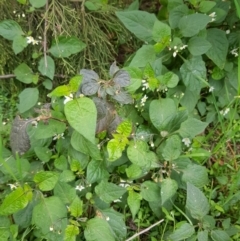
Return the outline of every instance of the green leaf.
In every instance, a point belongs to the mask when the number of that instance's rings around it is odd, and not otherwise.
[[[198,234],[197,239],[198,237],[198,241],[208,241],[208,231],[206,230],[202,231],[199,231]]]
[[[73,54],[79,53],[81,51],[86,47],[86,44],[81,41],[76,37],[73,36],[69,37],[64,36],[60,36],[57,40],[53,42],[51,48],[48,50],[54,57],[59,58],[65,58],[70,56]]]
[[[65,96],[69,96],[71,94],[71,90],[69,86],[67,85],[62,85],[57,87],[52,91],[52,92],[47,95],[50,97],[54,96],[58,97]]]
[[[164,76],[159,76],[158,79],[160,81],[160,85],[162,84],[168,87],[168,88],[172,88],[176,87],[179,81],[179,79],[178,75],[177,75],[172,72],[168,71],[168,72],[163,75]]]
[[[198,220],[202,220],[204,216],[208,214],[210,207],[207,199],[203,193],[203,192],[193,185],[189,183],[187,183],[187,196],[186,207],[190,213],[192,217]]]
[[[39,94],[39,90],[36,88],[26,88],[19,94],[19,98],[20,102],[17,106],[20,113],[23,113],[27,111],[36,105],[36,104],[38,100]]]
[[[13,50],[16,55],[24,50],[24,47],[25,49],[28,45],[28,44],[26,39],[27,38],[20,35],[17,35],[13,40],[12,46]]]
[[[178,135],[173,135],[168,138],[165,143],[166,143],[163,150],[162,154],[165,160],[167,161],[171,161],[177,159],[180,155],[182,151],[182,144],[180,139]]]
[[[125,171],[127,175],[128,179],[133,180],[138,179],[143,173],[142,167],[141,169],[138,165],[133,164],[131,165],[127,168],[126,169]]]
[[[211,238],[215,241],[230,241],[231,239],[227,233],[228,232],[226,232],[222,230],[212,230],[211,233]]]
[[[173,197],[176,193],[178,188],[178,185],[176,181],[172,179],[168,178],[166,178],[166,180],[165,178],[161,184],[161,193],[162,205],[167,201]]]
[[[103,161],[95,160],[91,160],[88,165],[87,168],[87,174],[86,179],[87,177],[87,182],[91,184],[95,182],[100,182],[102,180],[108,180],[106,179],[110,176],[109,175],[108,171],[107,171]]]
[[[124,120],[126,121],[122,121],[118,126],[116,130],[116,132],[117,132],[125,137],[129,137],[132,131],[132,122],[128,120]]]
[[[112,183],[109,183],[105,181],[101,181],[100,184],[99,184],[95,187],[95,191],[96,193],[104,202],[109,203],[121,197],[126,191],[126,189],[122,187],[116,185]]]
[[[43,171],[36,173],[33,179],[35,183],[39,185],[39,189],[43,191],[48,191],[52,190],[55,186],[57,182],[59,177],[58,173],[50,171]]]
[[[87,223],[87,225],[84,231],[84,235],[86,239],[86,241],[115,241],[115,238],[114,238],[107,221],[101,218],[97,217],[90,219]]]
[[[141,184],[141,191],[140,196],[141,194],[142,198],[149,202],[160,202],[161,198],[160,192],[160,188],[157,183],[155,183],[151,181],[146,181]]]
[[[51,90],[53,86],[53,82],[49,79],[45,79],[43,82],[43,86],[48,90]]]
[[[179,22],[182,17],[187,15],[189,11],[188,7],[186,6],[188,5],[182,4],[181,5],[176,7],[170,11],[169,12],[169,23],[172,29],[174,29],[178,27]]]
[[[21,64],[14,70],[14,74],[15,74],[17,79],[22,82],[28,84],[34,82],[37,77],[38,76],[34,75],[32,70],[27,64],[23,63]]]
[[[81,200],[80,199],[78,196],[75,196],[75,197],[71,204],[69,208],[70,210],[71,216],[75,217],[76,218],[80,217],[82,215],[83,211],[83,201]]]
[[[181,76],[182,74],[182,79],[186,87],[188,87],[188,89],[192,91],[196,91],[200,89],[201,88],[203,83],[202,80],[204,80],[205,82],[206,76],[206,68],[204,60],[203,62],[201,56],[194,56],[190,59],[185,61],[183,65],[181,66],[180,70]]]
[[[5,20],[0,22],[0,35],[6,39],[10,40],[14,40],[15,37],[19,36],[24,34],[21,28],[18,23],[13,20]]]
[[[122,156],[122,151],[123,151],[121,146],[118,140],[114,139],[113,139],[109,141],[107,145],[107,149],[109,158],[108,160],[110,161],[114,161],[118,159]]]
[[[183,171],[182,180],[186,182],[186,183],[188,182],[199,188],[205,186],[203,185],[207,185],[209,181],[208,179],[208,175],[207,170],[205,167],[199,165],[191,164],[190,163]]]
[[[132,218],[135,219],[135,217],[140,208],[141,199],[142,199],[141,195],[132,190],[130,190],[128,194],[127,202],[129,206],[130,210],[132,214]]]
[[[186,89],[183,97],[181,98],[180,103],[181,105],[187,109],[190,114],[192,112],[199,101],[200,97],[200,90],[201,90],[200,86],[198,90],[194,90],[194,91],[189,90],[189,88]]]
[[[50,159],[52,155],[52,154],[51,150],[46,147],[35,147],[34,149],[35,153],[39,159],[43,162],[48,162]]]
[[[63,170],[59,176],[59,181],[62,182],[69,182],[74,181],[76,177],[72,171],[70,170]]]
[[[199,11],[203,13],[206,13],[210,11],[216,4],[216,2],[212,1],[202,1],[201,3],[200,1],[199,7]]]
[[[0,207],[0,215],[9,215],[15,213],[20,210],[25,208],[29,202],[30,201],[32,200],[32,190],[29,185],[25,184],[23,187],[19,187],[15,190],[5,197]]]
[[[79,233],[79,228],[77,226],[73,225],[67,225],[66,230],[65,228],[64,241],[75,241],[76,239],[76,237]]]
[[[168,120],[174,115],[177,110],[175,103],[173,100],[169,98],[164,98],[166,99],[154,100],[150,103],[149,114],[150,114],[150,118],[154,126],[160,131],[164,131],[168,123]]]
[[[71,137],[71,144],[75,150],[76,150],[87,155],[90,155],[93,159],[98,160],[102,160],[101,153],[100,155],[100,151],[98,148],[96,144],[94,144],[88,140],[82,135],[80,134],[76,131],[74,131]]]
[[[127,29],[133,33],[136,37],[143,41],[147,42],[151,42],[152,38],[152,31],[154,24],[157,19],[155,15],[142,11],[134,10],[136,11],[129,11],[119,12],[121,11],[115,12],[117,16]]]
[[[69,82],[69,85],[71,92],[77,92],[81,84],[83,77],[84,76],[79,75],[75,75],[77,76],[72,77]]]
[[[67,208],[59,198],[55,196],[51,196],[53,197],[42,198],[41,202],[34,207],[33,211],[32,224],[33,224],[37,225],[35,226],[40,229],[42,233],[49,233],[53,228],[54,232],[64,232],[65,229],[67,225]]]
[[[168,238],[172,241],[178,241],[185,240],[190,237],[195,233],[195,230],[193,226],[188,223],[184,223],[184,224],[179,227],[181,228],[176,229]]]
[[[127,233],[127,229],[124,220],[124,215],[119,213],[112,208],[108,208],[110,209],[106,209],[102,211],[101,210],[102,215],[109,220],[108,225],[109,223],[110,228],[116,239],[117,240],[121,240],[125,239]]]
[[[128,65],[131,67],[145,67],[148,63],[152,63],[155,59],[156,58],[155,53],[154,47],[151,45],[144,45],[139,49],[138,49],[130,64]]]
[[[179,131],[178,131],[180,135],[184,138],[188,137],[191,138],[192,138],[199,134],[203,132],[206,127],[207,127],[208,123],[204,122],[201,121],[194,118],[188,118],[187,120],[182,123]]]
[[[191,38],[188,43],[188,49],[193,56],[196,56],[204,54],[212,47],[211,43],[204,38],[202,37],[198,37],[196,36]]]
[[[29,0],[30,4],[35,8],[40,8],[46,5],[47,1],[48,0]]]
[[[70,125],[77,131],[82,135],[89,141],[93,143],[95,142],[96,120],[97,122],[97,112],[96,107],[94,103],[91,99],[84,97],[83,98],[75,99],[66,103],[64,110],[67,119]]]
[[[210,17],[207,15],[198,13],[194,13],[194,14],[187,15],[182,17],[179,21],[179,22],[178,26],[181,31],[182,35],[185,37],[191,37],[199,33],[201,31],[199,30],[205,29],[208,23],[211,22],[211,17]]]
[[[0,219],[0,236],[2,240],[9,240],[10,232],[10,221],[8,217],[1,216]]]
[[[61,181],[57,182],[57,183],[54,188],[54,196],[55,196],[59,197],[64,204],[69,204],[73,201],[76,196],[76,189],[68,184],[64,182],[59,182]]]
[[[207,40],[211,43],[212,47],[208,50],[206,54],[208,58],[212,60],[220,69],[223,69],[225,64],[228,51],[228,38],[227,40],[225,31],[218,29],[212,28],[207,30]]]
[[[55,71],[55,63],[53,59],[49,56],[46,56],[46,60],[45,57],[42,57],[39,62],[38,67],[39,72],[44,76],[46,76],[52,80],[53,80]]]

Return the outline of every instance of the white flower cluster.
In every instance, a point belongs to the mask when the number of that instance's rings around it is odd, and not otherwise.
[[[142,83],[143,87],[142,88],[143,91],[148,89],[149,87],[149,83],[145,80],[143,78]]]
[[[224,116],[227,115],[230,110],[230,108],[226,108],[225,110],[221,110],[220,113],[220,114]]]
[[[53,138],[53,140],[66,139],[64,137],[64,133],[60,133],[62,134],[55,134]]]
[[[213,92],[215,88],[212,86],[210,86],[209,91],[209,92]]]
[[[36,40],[31,36],[26,37],[27,39],[27,43],[29,44],[38,45],[40,41]]]
[[[188,138],[183,138],[182,141],[183,142],[185,146],[189,147],[191,143],[191,140]]]
[[[216,13],[217,12],[211,12],[213,13],[209,14],[209,18],[210,16],[212,18],[211,22],[215,21],[217,16]]]
[[[175,58],[176,57],[178,52],[183,50],[188,47],[188,45],[184,45],[180,47],[176,46],[173,47],[174,52],[173,53],[173,57]],[[168,48],[170,52],[172,49],[171,47]]]
[[[147,97],[145,94],[141,100],[141,106],[144,106],[146,101],[148,97]]]

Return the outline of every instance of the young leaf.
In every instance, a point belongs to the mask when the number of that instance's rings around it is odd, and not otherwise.
[[[14,71],[14,75],[15,74],[17,79],[22,82],[26,84],[28,84],[34,82],[36,77],[38,76],[34,75],[32,70],[27,64],[23,63],[19,65],[18,66]]]
[[[226,32],[220,29],[212,28],[207,30],[207,39],[210,43],[212,46],[207,52],[206,54],[208,58],[212,60],[220,69],[223,69],[225,64],[228,51],[228,44],[229,46],[228,40],[226,37]]]
[[[161,198],[160,191],[160,187],[155,183],[151,181],[146,181],[141,184],[141,191],[140,196],[141,194],[142,198],[149,202],[160,202]]]
[[[162,154],[165,160],[170,161],[177,159],[180,155],[182,150],[182,144],[180,139],[178,135],[174,135],[170,137],[166,140],[166,143],[163,150]]]
[[[25,88],[19,95],[20,102],[17,106],[20,113],[23,113],[27,111],[36,105],[36,104],[38,100],[39,94],[39,90],[36,88]]]
[[[134,219],[137,213],[140,208],[141,199],[142,199],[141,195],[132,190],[130,190],[128,194],[127,202],[131,211],[132,215],[133,220]]]
[[[51,196],[53,197],[42,198],[41,202],[35,206],[33,210],[32,223],[36,225],[36,227],[40,229],[42,233],[49,233],[52,229],[56,232],[60,232],[60,233],[64,231],[67,225],[67,208],[59,198],[55,196]]]
[[[75,217],[76,218],[80,217],[82,215],[83,211],[83,203],[78,196],[75,196],[75,197],[71,204],[69,208],[70,210],[71,216]]]
[[[172,179],[168,178],[166,179],[164,179],[161,185],[161,194],[162,204],[163,204],[170,199],[176,194],[178,187],[178,185],[176,181]]]
[[[28,45],[28,44],[26,39],[27,38],[20,35],[18,35],[13,39],[13,43],[12,46],[13,50],[16,55],[24,50],[24,47],[25,49]]]
[[[69,82],[69,85],[71,92],[75,92],[73,93],[77,92],[81,84],[83,77],[81,75],[77,75],[73,77],[72,77]]]
[[[10,40],[14,40],[15,37],[19,36],[24,34],[21,28],[18,23],[13,20],[5,20],[0,22],[0,35],[4,38]]]
[[[179,227],[181,228],[176,229],[168,238],[173,241],[178,241],[185,240],[190,237],[195,233],[195,230],[193,226],[188,223],[184,223],[184,224]]]
[[[71,90],[69,86],[67,85],[63,85],[56,87],[52,92],[48,94],[49,97],[53,97],[54,96],[58,97],[65,96],[69,96],[71,94]]]
[[[211,233],[211,238],[215,241],[230,241],[231,239],[227,233],[228,232],[226,232],[222,230],[212,230]]]
[[[77,226],[73,225],[67,225],[66,230],[65,228],[64,241],[75,241],[76,239],[76,237],[79,233],[79,228]]]
[[[188,48],[190,52],[193,56],[196,56],[204,54],[212,47],[211,43],[209,41],[202,37],[199,37],[195,36],[190,39],[188,43]]]
[[[83,98],[75,99],[66,103],[64,110],[67,119],[70,125],[77,131],[82,135],[89,141],[93,143],[95,142],[96,120],[97,122],[97,111],[94,103],[91,99],[84,97]]]
[[[143,11],[139,11],[136,10],[134,11],[115,12],[117,16],[127,29],[133,33],[136,37],[143,41],[147,42],[151,42],[152,38],[152,29],[156,20],[157,20],[156,16],[153,14],[148,13]]]
[[[46,56],[46,60],[45,57],[42,57],[39,62],[38,67],[39,72],[44,76],[46,76],[52,80],[53,80],[55,71],[55,63],[53,59],[49,56]]]
[[[62,58],[69,57],[70,55],[78,53],[83,50],[86,46],[86,44],[81,41],[76,37],[73,36],[69,37],[64,36],[60,36],[57,40],[53,42],[51,47],[48,51],[55,57],[58,58]]]
[[[190,213],[192,217],[198,220],[202,220],[204,216],[208,214],[210,207],[207,199],[203,193],[203,192],[193,185],[189,183],[187,183],[187,196],[186,207]]]
[[[105,181],[101,181],[100,184],[99,184],[95,187],[95,191],[96,193],[104,202],[109,203],[117,199],[123,195],[127,190],[124,188],[116,185],[112,183],[109,183]]]
[[[44,191],[48,191],[52,190],[55,186],[57,182],[59,177],[57,173],[56,172],[48,171],[42,171],[35,174],[34,179],[33,179],[35,183],[39,185],[40,190]]]
[[[97,217],[91,219],[87,222],[87,226],[85,230],[84,231],[84,235],[86,239],[86,241],[115,241],[115,239],[110,229],[109,225],[107,221],[101,218]]]
[[[205,28],[206,28],[207,24],[211,21],[211,17],[210,17],[207,15],[202,14],[198,13],[194,13],[194,14],[187,15],[182,17],[179,21],[179,22],[178,26],[181,31],[182,35],[185,37],[191,37],[199,33],[199,31]]]
[[[29,202],[30,201],[32,200],[32,190],[29,185],[25,184],[23,187],[19,187],[8,195],[5,198],[2,203],[0,207],[0,215],[9,215],[15,213],[20,210],[25,208]]]
[[[121,146],[118,140],[114,139],[113,139],[109,141],[107,145],[107,149],[109,158],[109,161],[114,161],[118,159],[122,156],[122,151],[123,151]]]

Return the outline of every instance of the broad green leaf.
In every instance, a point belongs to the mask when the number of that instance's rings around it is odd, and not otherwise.
[[[168,238],[172,241],[178,241],[185,240],[190,237],[195,233],[195,230],[193,226],[188,223],[184,223],[184,224],[179,227],[181,228],[176,229]]]
[[[187,120],[182,123],[179,131],[178,131],[180,135],[184,138],[188,137],[191,138],[192,138],[201,133],[204,131],[208,124],[209,123],[203,122],[194,118],[188,118]]]
[[[117,199],[123,195],[127,190],[125,188],[115,185],[115,184],[104,181],[101,181],[100,184],[99,184],[95,187],[95,191],[96,193],[104,202],[109,203]]]
[[[180,103],[181,105],[187,109],[190,114],[194,109],[199,101],[200,97],[200,93],[201,87],[198,88],[200,89],[192,91],[188,88],[186,89],[183,97],[181,98]]]
[[[205,63],[202,59],[201,56],[194,56],[190,59],[185,61],[183,65],[181,66],[180,71],[184,83],[186,87],[188,87],[189,90],[194,91],[198,90],[202,87],[203,83],[202,80],[204,80],[205,82],[206,76],[206,68]]]
[[[179,21],[179,22],[178,26],[181,32],[184,37],[191,37],[199,33],[199,31],[205,28],[210,21],[211,23],[211,17],[208,16],[208,15],[197,13],[193,13],[195,14],[186,15],[182,17]]]
[[[189,183],[187,183],[187,196],[186,207],[190,213],[192,217],[198,220],[202,220],[204,216],[208,214],[210,207],[207,199],[203,193],[203,192],[193,185]]]
[[[106,218],[107,218],[110,228],[114,234],[116,240],[124,240],[122,239],[126,238],[127,230],[124,220],[124,215],[116,211],[112,208],[108,208],[110,209],[106,209],[102,211],[101,210],[101,214]]]
[[[49,56],[46,56],[46,58],[44,57],[41,58],[38,64],[38,69],[39,71],[42,75],[47,77],[51,79],[52,80],[53,80],[55,71],[55,63],[53,59]]]
[[[10,40],[14,40],[15,37],[19,36],[24,34],[21,28],[18,23],[13,20],[5,20],[0,22],[0,35],[4,38]]]
[[[167,122],[168,118],[170,120],[171,117],[177,110],[175,103],[172,99],[166,98],[167,99],[154,100],[150,103],[149,114],[150,114],[150,118],[153,124],[159,131],[163,131],[167,125],[168,124]],[[165,123],[163,126],[163,122]]]
[[[30,4],[35,8],[40,8],[46,5],[47,1],[48,0],[29,0]]]
[[[45,79],[43,82],[43,86],[48,90],[51,90],[53,86],[53,82],[49,79]]]
[[[71,92],[77,92],[81,84],[83,77],[81,75],[77,75],[73,77],[72,77],[69,82],[69,85]]]
[[[160,86],[162,83],[163,85],[169,87],[167,88],[172,88],[176,87],[179,81],[179,79],[178,75],[177,75],[170,71],[169,71],[162,76],[157,77],[157,78],[160,82]]]
[[[37,127],[33,130],[34,132],[33,134],[35,139],[39,140],[40,139],[46,139],[54,136],[54,138],[58,139],[62,137],[56,135],[60,135],[65,131],[66,127],[66,124],[62,122],[52,119],[50,119],[47,125],[41,121],[39,122]]]
[[[18,35],[13,39],[13,43],[12,46],[13,50],[16,55],[24,50],[24,47],[25,49],[28,45],[28,44],[26,39],[27,38],[20,35]]]
[[[84,97],[83,98],[75,99],[66,103],[64,110],[66,117],[70,125],[77,131],[82,135],[89,141],[93,143],[95,142],[96,120],[97,122],[97,112],[96,107],[94,103],[91,99]]]
[[[48,51],[55,57],[58,58],[62,58],[69,57],[70,55],[78,53],[83,50],[86,46],[86,44],[81,41],[76,37],[73,36],[69,37],[64,36],[60,36],[57,40],[53,42],[51,47]]]
[[[155,183],[151,181],[146,181],[141,184],[141,191],[140,196],[141,194],[142,198],[149,202],[159,202],[161,201],[160,188],[157,183]]]
[[[109,176],[109,174],[107,170],[106,171],[106,166],[105,166],[103,161],[97,160],[91,160],[88,165],[87,168],[87,172],[86,179],[87,177],[87,182],[91,184],[96,182],[100,182],[102,180],[106,180]]]
[[[74,199],[69,207],[71,215],[72,216],[76,218],[80,217],[82,215],[83,211],[83,202],[84,201],[80,200],[81,199],[77,196],[76,195]]]
[[[64,231],[67,225],[67,208],[59,198],[55,196],[51,196],[53,197],[42,198],[41,202],[34,207],[33,211],[32,224],[36,225],[36,227],[40,229],[42,233],[49,233],[53,228],[54,232],[57,232],[64,233]]]
[[[140,194],[132,190],[131,189],[128,193],[127,203],[128,203],[130,210],[132,214],[132,218],[134,219],[136,215],[140,208],[141,198],[142,200],[142,198]]]
[[[39,90],[36,88],[25,88],[19,95],[20,102],[17,106],[20,113],[23,113],[29,110],[36,105],[36,104],[38,100],[39,94]]]
[[[29,202],[30,201],[32,200],[32,190],[30,186],[26,184],[22,187],[19,187],[15,190],[5,197],[0,207],[0,215],[9,215],[15,213],[20,210],[25,208]]]
[[[27,1],[28,0],[17,0],[17,2],[19,2],[21,4],[25,5]]]
[[[155,53],[154,47],[151,45],[143,45],[136,53],[131,62],[129,66],[132,67],[145,67],[148,63],[152,63],[155,59],[156,58]]]
[[[93,159],[98,160],[102,160],[102,158],[100,154],[100,150],[98,148],[96,144],[94,144],[87,139],[82,135],[80,134],[76,131],[74,131],[71,137],[71,144],[75,150],[76,150],[87,155],[91,156]]]
[[[2,216],[0,218],[0,236],[2,240],[9,240],[10,232],[10,221],[8,217]]]
[[[74,173],[70,170],[63,170],[59,176],[59,181],[62,182],[70,182],[74,181],[76,177]]]
[[[122,151],[123,151],[121,146],[118,140],[114,139],[113,139],[109,141],[107,145],[107,149],[109,158],[108,160],[112,162],[113,161],[117,160],[118,159],[122,156]]]
[[[220,69],[223,69],[225,64],[228,51],[228,40],[226,37],[226,32],[220,29],[212,28],[207,30],[207,40],[211,43],[212,47],[208,50],[206,54],[208,58],[212,60]]]
[[[32,70],[27,64],[23,63],[21,64],[14,70],[14,74],[15,74],[17,79],[22,82],[26,84],[28,84],[34,82],[36,78],[39,78],[35,75],[34,74]]]
[[[153,14],[147,13],[149,12],[134,10],[136,11],[129,11],[119,12],[121,11],[115,12],[117,16],[127,29],[133,33],[136,37],[143,41],[147,42],[151,42],[152,38],[152,31],[154,24],[157,19],[155,15]]]
[[[58,181],[54,188],[54,196],[55,196],[59,197],[64,204],[69,204],[73,201],[76,196],[76,189],[67,183]]]
[[[176,7],[170,11],[169,12],[169,23],[172,29],[174,29],[178,27],[179,21],[182,17],[187,15],[189,11],[188,7],[186,6],[188,5],[182,4],[181,5]]]
[[[199,231],[197,236],[198,240],[199,241],[208,241],[208,231],[206,230],[202,231]]]
[[[73,225],[67,225],[66,230],[65,228],[64,241],[75,241],[76,239],[76,237],[79,233],[79,228],[77,226]]]
[[[38,185],[40,190],[44,191],[48,191],[52,190],[55,186],[57,182],[59,177],[58,173],[50,171],[43,171],[36,173],[33,179],[36,184]]]
[[[46,147],[35,147],[34,149],[35,153],[39,159],[43,162],[48,162],[50,159],[52,155],[52,151]]]
[[[125,170],[127,175],[128,179],[133,180],[138,179],[143,173],[142,167],[141,169],[138,165],[134,164],[133,164],[131,165]]]
[[[115,239],[112,233],[109,225],[107,221],[101,218],[97,217],[96,217],[92,219],[90,219],[87,223],[87,225],[84,231],[84,235],[86,239],[86,241],[115,241]]]
[[[215,241],[228,241],[233,240],[229,237],[228,233],[222,230],[212,230],[211,233],[211,238]]]
[[[71,94],[71,90],[69,86],[67,85],[62,85],[57,87],[52,91],[52,92],[47,95],[50,97],[54,96],[58,97],[65,96],[69,96]]]
[[[206,13],[210,11],[216,4],[216,2],[212,1],[201,1],[199,5],[199,11],[203,13]]]
[[[199,37],[195,36],[190,39],[188,43],[188,49],[193,56],[196,56],[204,54],[212,47],[211,43],[209,41],[202,37]]]
[[[150,167],[151,165],[152,160],[156,159],[155,158],[155,154],[154,153],[149,151],[147,143],[142,141],[133,141],[135,142],[131,142],[127,150],[127,155],[129,159],[132,163],[137,165],[141,167]]]
[[[182,180],[187,183],[188,182],[199,188],[205,186],[203,185],[207,185],[209,181],[208,179],[208,175],[207,170],[205,167],[199,165],[191,164],[190,163],[183,171]]]
[[[163,204],[170,199],[176,194],[178,187],[178,185],[176,181],[172,179],[168,178],[166,178],[166,180],[165,178],[161,184],[161,196],[162,204]]]
[[[182,151],[182,144],[180,139],[178,135],[172,135],[174,136],[170,136],[166,141],[166,143],[163,150],[162,154],[165,160],[167,161],[171,161],[177,159],[180,155]]]

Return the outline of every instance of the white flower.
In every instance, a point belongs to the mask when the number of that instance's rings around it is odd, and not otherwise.
[[[143,83],[143,88],[142,89],[144,90],[149,88],[149,83]]]
[[[182,45],[184,46],[180,47],[180,50],[183,50],[189,46],[187,45]]]
[[[13,184],[6,184],[9,185],[11,190],[18,188],[17,187],[17,186]]]
[[[144,106],[146,101],[148,97],[145,95],[144,96],[141,100],[141,106]]]
[[[14,10],[13,13],[16,14],[16,10]]]
[[[49,230],[52,232],[54,230],[53,226],[50,226]]]
[[[152,141],[150,144],[152,148],[154,147],[154,143]]]
[[[230,53],[236,57],[238,57],[238,51],[237,53],[238,49],[239,48],[236,48],[230,51]]]
[[[177,51],[173,52],[173,54],[174,59],[177,55]]]
[[[27,39],[27,43],[32,43],[34,40],[35,39],[31,36],[28,36]]]
[[[32,44],[34,45],[38,45],[39,41],[35,40],[33,40]]]
[[[106,221],[109,221],[111,219],[108,217],[106,217]]]
[[[113,201],[114,203],[121,202],[121,200],[119,199],[117,199]]]
[[[65,104],[70,101],[73,100],[73,94],[68,95],[70,96],[65,96],[64,95],[65,99],[63,103]]]
[[[191,143],[191,140],[188,138],[183,138],[182,141],[187,147],[189,147]]]
[[[230,34],[230,30],[228,30],[230,29],[226,30],[226,34]]]
[[[178,49],[177,48],[177,46],[174,46],[174,50]]]
[[[226,108],[225,110],[221,110],[220,113],[220,114],[224,116],[227,115],[230,110],[230,108]]]
[[[85,189],[85,187],[81,185],[78,185],[74,188],[77,190],[81,191]]]
[[[213,13],[209,14],[209,17],[214,18],[216,17],[216,12],[211,12]]]
[[[125,183],[120,183],[119,186],[122,187],[126,188],[130,186],[129,184]]]
[[[215,88],[212,86],[209,88],[209,92],[213,92]]]
[[[64,139],[66,139],[64,137],[64,133],[60,133],[62,134],[55,134],[53,138],[53,140]]]
[[[24,12],[22,15],[23,19],[25,16]]]
[[[6,122],[2,122],[2,125],[6,125],[8,123]]]

